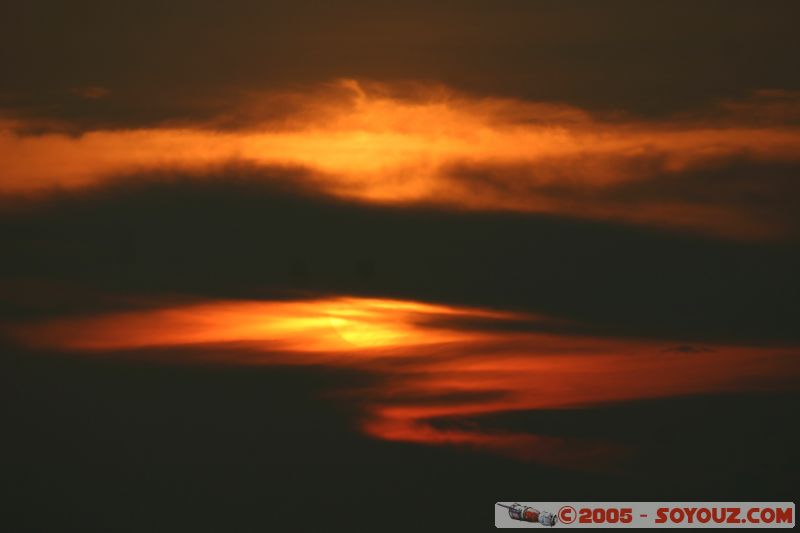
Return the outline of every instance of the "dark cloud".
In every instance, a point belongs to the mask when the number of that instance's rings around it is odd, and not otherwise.
[[[715,350],[703,346],[685,345],[679,345],[674,347],[666,348],[662,351],[665,353],[679,353],[684,354],[703,353],[707,353],[712,352]]]
[[[610,187],[599,195],[601,199],[629,202],[648,201],[678,201],[696,204],[726,205],[749,210],[763,217],[776,217],[785,222],[793,221],[796,230],[800,223],[796,208],[800,206],[800,162],[761,161],[745,153],[707,162],[687,171],[661,174],[651,179],[637,180]]]
[[[489,402],[503,398],[508,395],[508,391],[502,390],[495,391],[472,391],[437,393],[432,392],[430,393],[416,392],[412,394],[394,394],[381,398],[380,402],[382,405],[421,406],[431,407],[453,405],[462,405],[466,403],[472,403]]]
[[[333,294],[392,297],[528,311],[572,321],[589,333],[714,340],[795,341],[800,252],[793,244],[732,242],[674,232],[551,216],[363,206],[316,197],[308,190],[291,191],[291,170],[233,168],[213,175],[134,176],[121,183],[26,201],[6,199],[0,220],[0,233],[5,257],[0,270],[6,288],[21,279],[82,287],[101,293],[135,294],[142,299],[169,296],[270,298]],[[46,312],[37,299],[4,298],[2,313],[5,318]],[[104,296],[104,308],[116,305]],[[87,309],[91,299],[77,307]]]
[[[416,79],[440,81],[477,94],[510,95],[527,99],[568,102],[591,109],[622,110],[654,115],[706,106],[710,102],[763,89],[797,90],[800,86],[794,52],[800,45],[794,23],[798,15],[796,2],[670,2],[652,6],[628,0],[589,4],[581,2],[404,2],[255,2],[239,0],[222,5],[207,1],[113,3],[93,1],[75,3],[45,1],[5,3],[0,14],[0,93],[5,111],[30,117],[63,120],[78,128],[138,126],[166,121],[205,120],[228,107],[241,91],[271,89],[347,76],[384,80]],[[106,99],[84,99],[73,92],[78,87],[102,87],[110,91]]]
[[[748,483],[769,477],[769,486],[785,492],[791,485],[789,480],[798,467],[794,450],[800,440],[800,433],[785,424],[800,400],[796,393],[767,394],[706,395],[632,401],[605,406],[551,410],[513,411],[483,415],[443,417],[432,422],[439,429],[480,428],[487,431],[523,431],[535,434],[569,438],[593,438],[619,443],[635,453],[627,461],[625,469],[641,479],[642,486],[649,485],[646,479],[658,478],[665,493],[689,491],[680,478],[693,478],[694,490],[704,493],[719,490],[724,486],[741,488]],[[704,472],[694,479],[694,472]]]
[[[7,528],[55,531],[139,531],[143,529],[244,530],[323,519],[338,526],[362,527],[386,521],[386,502],[404,501],[403,513],[395,513],[387,527],[404,529],[422,521],[437,526],[470,525],[482,519],[480,505],[498,491],[522,491],[531,478],[553,478],[550,490],[565,494],[586,483],[624,494],[624,484],[608,487],[608,478],[570,473],[469,452],[373,441],[348,430],[358,409],[343,399],[333,403],[321,395],[364,380],[353,373],[308,368],[296,369],[211,366],[205,367],[98,359],[71,359],[60,354],[22,353],[3,345],[0,349],[1,408],[4,431],[0,459],[4,474],[0,485],[10,509],[1,520]],[[471,510],[454,518],[440,513],[441,493]],[[527,474],[506,480],[509,469]]]
[[[370,440],[349,429],[359,412],[358,398],[329,395],[348,387],[368,385],[372,377],[350,371],[316,368],[201,366],[163,362],[174,351],[151,350],[145,362],[116,358],[114,353],[94,358],[75,358],[56,353],[24,352],[0,343],[0,415],[3,425],[0,486],[9,509],[0,520],[6,529],[44,531],[238,530],[265,529],[323,521],[343,527],[409,530],[422,524],[439,529],[491,524],[492,502],[541,493],[554,500],[593,500],[599,495],[617,501],[720,498],[735,501],[790,501],[796,488],[798,435],[792,423],[798,399],[792,394],[730,395],[651,400],[606,407],[498,414],[484,418],[439,420],[440,426],[514,430],[581,439],[604,439],[632,445],[639,452],[629,462],[630,472],[614,474],[565,471],[464,450]]]
[[[661,206],[679,206],[690,212],[695,209],[708,211],[706,226],[719,233],[725,233],[725,223],[714,221],[714,213],[727,212],[739,219],[739,224],[745,231],[740,231],[731,226],[731,234],[746,233],[747,228],[764,227],[766,232],[783,239],[800,241],[800,164],[794,161],[766,161],[743,151],[729,156],[712,158],[683,170],[670,170],[666,155],[657,151],[632,157],[609,157],[612,166],[636,177],[607,185],[594,185],[579,179],[572,179],[572,173],[586,171],[578,162],[567,165],[557,160],[533,164],[502,165],[465,163],[452,164],[443,174],[457,186],[508,201],[522,197],[530,197],[532,204],[543,199],[568,208],[571,212],[608,213],[620,218],[626,210],[658,211]],[[702,228],[703,222],[695,220],[695,226]]]

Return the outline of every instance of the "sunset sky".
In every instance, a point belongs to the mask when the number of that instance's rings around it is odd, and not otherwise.
[[[7,519],[36,531],[252,531],[301,520],[359,527],[385,520],[385,505],[396,505],[393,526],[490,524],[495,500],[642,500],[793,501],[800,436],[794,428],[800,390],[800,39],[797,2],[470,1],[452,2],[58,2],[46,0],[3,4],[0,15],[0,333],[4,484],[13,507]],[[464,507],[448,522],[438,506]]]

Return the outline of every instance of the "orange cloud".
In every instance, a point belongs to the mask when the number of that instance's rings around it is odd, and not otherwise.
[[[360,397],[367,411],[361,429],[375,438],[434,444],[470,445],[523,459],[576,467],[588,466],[598,454],[613,457],[622,452],[614,444],[568,440],[523,433],[444,428],[434,422],[438,419],[525,410],[587,406],[640,399],[714,392],[768,390],[794,387],[800,374],[797,349],[714,345],[699,349],[664,349],[663,342],[628,340],[474,328],[476,317],[488,324],[510,320],[547,325],[547,319],[530,315],[402,301],[343,297],[317,300],[272,302],[215,301],[79,318],[67,318],[6,327],[6,333],[24,344],[92,353],[163,346],[214,346],[202,356],[225,362],[253,365],[330,365],[364,370],[384,378],[375,385],[344,393]],[[459,328],[457,320],[472,320],[470,327]]]
[[[795,126],[734,119],[746,107],[727,104],[728,119],[702,120],[684,117],[655,123],[617,117],[598,118],[570,106],[494,98],[473,98],[438,87],[416,86],[412,91],[345,80],[322,90],[284,94],[251,95],[232,105],[232,117],[222,117],[215,123],[113,131],[91,131],[76,137],[53,133],[20,137],[10,125],[0,132],[0,192],[80,187],[112,179],[116,175],[164,167],[202,170],[232,161],[264,165],[300,166],[311,170],[320,193],[356,201],[376,203],[427,203],[458,208],[542,212],[647,223],[752,237],[773,234],[782,229],[724,201],[686,201],[679,198],[652,199],[629,202],[609,202],[604,193],[615,187],[724,165],[727,160],[745,157],[753,163],[800,164],[800,133]],[[512,175],[502,172],[485,175],[492,187],[480,186],[452,171],[456,168],[509,168],[519,169]],[[581,193],[576,196],[548,194],[554,188]]]

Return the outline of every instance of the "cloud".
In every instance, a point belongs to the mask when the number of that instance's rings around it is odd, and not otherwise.
[[[658,338],[768,341],[796,340],[797,270],[800,260],[796,247],[785,243],[728,241],[614,222],[590,221],[564,215],[450,210],[420,206],[385,206],[348,202],[320,195],[302,170],[282,168],[267,169],[238,166],[197,174],[161,171],[154,174],[136,174],[100,186],[30,198],[6,197],[0,204],[0,229],[5,254],[0,273],[11,287],[19,279],[131,294],[154,295],[174,294],[210,298],[296,297],[300,295],[343,294],[405,299],[521,311],[564,320],[540,325],[563,331],[575,331],[575,323],[589,333]],[[37,314],[36,298],[19,308],[10,296],[1,301],[11,314],[22,308]],[[531,326],[510,321],[493,322],[493,327],[513,331]],[[84,298],[80,306],[89,310],[92,298]],[[482,327],[480,317],[470,317],[476,327]]]
[[[675,347],[666,348],[662,351],[665,353],[681,353],[685,354],[700,353],[707,353],[715,351],[711,348],[703,346],[685,345],[673,346]]]
[[[96,100],[108,97],[111,93],[110,89],[100,86],[89,86],[76,87],[70,92],[84,99],[91,100]]]
[[[361,431],[378,439],[438,445],[460,445],[491,451],[520,459],[580,469],[607,468],[622,450],[610,444],[522,432],[497,432],[478,425],[456,428],[436,424],[444,418],[460,418],[518,411],[591,406],[650,398],[709,393],[794,389],[800,373],[796,347],[753,347],[714,345],[714,349],[681,349],[664,352],[659,342],[569,335],[546,332],[514,332],[437,321],[437,317],[482,318],[488,322],[513,318],[534,322],[539,319],[496,310],[445,306],[411,301],[341,297],[292,301],[214,300],[90,316],[59,318],[5,326],[5,335],[27,347],[97,355],[133,350],[141,357],[148,357],[147,349],[199,347],[200,361],[255,366],[317,366],[352,369],[379,377],[371,385],[342,393],[357,395],[362,405]],[[661,352],[663,357],[646,357]]]
[[[79,12],[47,0],[33,4],[7,5],[0,29],[0,50],[15,50],[0,57],[3,72],[0,93],[8,95],[4,106],[29,117],[73,123],[80,130],[138,128],[187,119],[201,121],[217,115],[238,92],[322,82],[340,76],[385,80],[418,79],[440,81],[477,95],[564,102],[591,110],[628,111],[655,117],[703,107],[722,99],[740,97],[758,89],[798,89],[795,65],[797,7],[791,2],[779,2],[766,7],[746,2],[701,5],[665,4],[655,7],[619,0],[608,6],[553,4],[548,2],[514,3],[498,8],[494,3],[481,1],[436,4],[418,1],[395,3],[348,0],[335,5],[256,3],[234,0],[221,11],[215,2],[182,0],[168,7],[153,1],[139,2],[134,9],[91,0]],[[70,88],[97,84],[112,90],[117,104],[89,107],[64,96]]]
[[[789,123],[752,123],[748,115],[736,122],[736,108],[725,122],[683,116],[650,123],[621,115],[605,118],[568,105],[499,98],[475,98],[438,85],[360,83],[351,79],[301,91],[249,95],[230,105],[231,113],[208,122],[126,130],[96,130],[74,137],[58,133],[27,135],[11,127],[0,133],[0,157],[5,161],[0,188],[8,192],[80,187],[115,180],[121,174],[170,168],[199,173],[230,163],[269,167],[305,168],[294,180],[313,177],[297,186],[313,186],[319,194],[358,202],[383,205],[435,204],[445,209],[498,210],[561,214],[682,228],[739,238],[784,238],[797,232],[790,201],[800,150],[800,132]],[[791,102],[794,96],[781,93],[780,98]],[[760,175],[765,168],[775,178]]]
[[[800,220],[798,209],[800,163],[792,161],[772,161],[754,157],[744,152],[709,158],[688,168],[672,169],[665,155],[656,152],[633,157],[611,157],[603,162],[584,160],[574,169],[562,161],[554,160],[531,164],[485,164],[465,162],[455,163],[447,169],[446,174],[453,187],[484,205],[524,206],[535,203],[542,212],[569,213],[589,218],[616,220],[703,232],[730,238],[797,240],[800,235]],[[595,172],[598,164],[605,164],[635,178],[596,185],[578,176]]]

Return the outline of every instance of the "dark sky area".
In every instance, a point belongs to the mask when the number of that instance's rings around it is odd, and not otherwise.
[[[202,116],[210,102],[222,107],[230,91],[280,87],[344,77],[390,80],[435,80],[478,94],[518,96],[526,99],[567,102],[591,109],[614,111],[624,110],[651,116],[695,109],[723,98],[741,97],[760,89],[799,90],[800,80],[795,61],[800,38],[795,30],[796,4],[790,1],[682,1],[654,4],[630,1],[592,3],[565,1],[449,2],[251,2],[238,0],[225,3],[198,1],[115,3],[103,2],[42,2],[6,3],[2,10],[2,96],[9,109],[30,115],[63,117],[87,127],[139,125],[170,119],[191,120]],[[98,109],[75,100],[69,89],[101,85],[120,97]]]
[[[789,501],[796,500],[800,435],[794,428],[800,390],[800,174],[800,39],[797,2],[757,1],[221,2],[7,2],[0,6],[0,481],[2,531],[261,531],[277,529],[456,530],[490,527],[496,501]],[[237,302],[265,303],[253,318]]]

